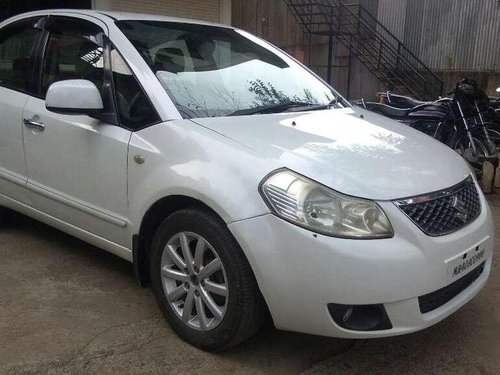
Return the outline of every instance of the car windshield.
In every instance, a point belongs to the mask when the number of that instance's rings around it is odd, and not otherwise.
[[[173,101],[184,118],[192,118],[246,115],[260,113],[274,113],[294,110],[323,109],[333,106],[340,107],[349,105],[335,91],[285,54],[263,41],[243,31],[221,27],[184,23],[153,21],[134,21],[117,21],[118,26],[139,52],[153,71]]]

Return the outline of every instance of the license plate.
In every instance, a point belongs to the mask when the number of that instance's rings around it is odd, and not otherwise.
[[[461,277],[466,274],[477,266],[485,260],[487,256],[487,250],[483,244],[481,244],[457,256],[446,261],[449,275],[453,280]]]

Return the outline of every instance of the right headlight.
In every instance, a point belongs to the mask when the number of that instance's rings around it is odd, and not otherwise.
[[[286,220],[315,232],[335,237],[360,239],[381,238],[393,237],[393,231],[390,223],[386,215],[376,202],[344,195],[317,183],[289,170],[278,170],[263,181],[260,188],[263,196],[268,205],[276,215]]]

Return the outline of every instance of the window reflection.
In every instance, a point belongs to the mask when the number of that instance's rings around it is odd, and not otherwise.
[[[149,21],[119,21],[118,25],[134,45],[154,72],[181,112],[186,117],[201,117],[224,116],[241,110],[263,106],[296,102],[312,104],[328,104],[337,96],[330,88],[285,55],[274,50],[262,42],[257,42],[242,32],[226,28],[202,25]]]
[[[83,79],[91,81],[101,90],[103,86],[104,78],[103,48],[94,43],[88,39],[77,35],[62,35],[54,33],[50,36],[43,68],[42,83],[42,94],[45,95],[50,85],[58,81],[73,79]]]

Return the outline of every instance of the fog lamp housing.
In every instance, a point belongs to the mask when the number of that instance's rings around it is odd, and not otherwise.
[[[353,331],[376,331],[392,329],[392,325],[383,304],[361,305],[346,305],[331,303],[328,306],[329,313],[336,324],[342,328]]]

